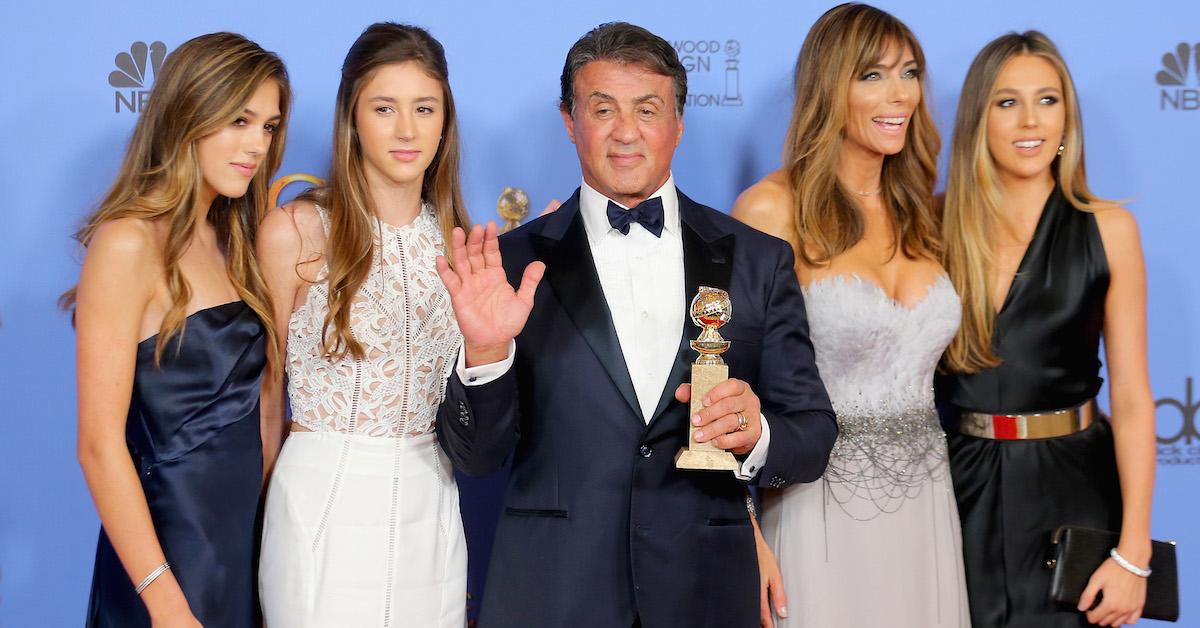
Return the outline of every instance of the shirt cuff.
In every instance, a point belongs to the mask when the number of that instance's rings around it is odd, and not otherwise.
[[[766,463],[770,439],[770,430],[765,415],[760,414],[762,432],[759,440],[734,474],[738,479],[744,481],[750,481],[762,468]]]
[[[507,355],[504,360],[488,364],[466,367],[465,362],[465,349],[460,347],[457,360],[456,371],[460,380],[466,386],[480,386],[490,383],[505,374],[511,367],[515,358],[515,340],[510,340]]]

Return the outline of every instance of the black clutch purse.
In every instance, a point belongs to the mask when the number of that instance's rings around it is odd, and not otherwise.
[[[1074,610],[1092,574],[1109,556],[1109,551],[1117,545],[1119,534],[1110,531],[1076,526],[1061,526],[1054,532],[1047,566],[1052,570],[1050,592],[1051,600],[1061,608]],[[1147,592],[1142,617],[1175,622],[1179,616],[1179,601],[1175,542],[1152,541],[1151,574],[1147,580]]]

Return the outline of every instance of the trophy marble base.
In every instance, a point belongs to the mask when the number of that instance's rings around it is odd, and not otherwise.
[[[728,452],[723,450],[711,451],[697,451],[682,447],[675,458],[675,466],[680,469],[718,471],[737,471],[740,465],[734,456]]]
[[[688,423],[688,446],[680,449],[675,459],[675,467],[681,469],[717,471],[736,471],[741,465],[732,454],[713,445],[712,441],[698,442],[694,440],[695,428]],[[713,387],[728,378],[728,366],[724,364],[692,364],[691,381],[692,388],[689,417],[699,412],[703,407],[702,400]]]

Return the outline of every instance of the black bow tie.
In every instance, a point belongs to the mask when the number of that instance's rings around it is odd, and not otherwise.
[[[661,197],[653,197],[644,201],[635,207],[627,210],[610,200],[607,206],[607,214],[610,225],[624,235],[628,235],[632,223],[637,222],[656,237],[660,237],[664,227],[664,212]]]

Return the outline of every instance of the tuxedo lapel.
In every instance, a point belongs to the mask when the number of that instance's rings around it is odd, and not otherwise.
[[[547,220],[547,227],[532,238],[539,257],[547,266],[546,277],[562,306],[639,420],[643,420],[636,394],[595,266],[579,207],[579,191]]]
[[[675,361],[652,418],[657,418],[674,400],[675,389],[687,380],[691,364],[696,356],[688,343],[702,331],[692,323],[689,310],[691,301],[702,285],[728,291],[731,277],[734,236],[714,224],[703,208],[685,196],[678,192],[682,232],[685,289],[684,300],[680,307],[684,308],[685,314]]]

